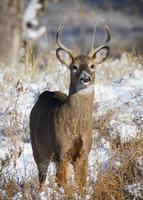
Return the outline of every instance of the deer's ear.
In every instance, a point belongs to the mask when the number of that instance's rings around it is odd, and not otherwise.
[[[56,55],[59,61],[63,64],[67,65],[68,66],[72,63],[73,59],[72,55],[68,52],[61,48],[58,48],[56,51]]]
[[[106,60],[109,55],[110,49],[108,46],[106,46],[104,47],[99,50],[93,55],[93,59],[95,60],[95,64],[99,64]]]

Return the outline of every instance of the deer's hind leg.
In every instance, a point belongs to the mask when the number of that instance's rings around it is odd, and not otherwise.
[[[42,190],[43,190],[43,186],[46,178],[47,169],[50,162],[50,160],[45,158],[42,158],[37,150],[35,143],[33,138],[31,138],[31,142],[32,146],[33,154],[34,159],[37,165],[39,178],[39,189]]]
[[[39,154],[36,148],[35,147],[34,145],[33,148],[33,153],[34,159],[37,165],[38,170],[39,182],[39,190],[41,190],[42,192],[44,184],[46,177],[47,173],[47,169],[50,162],[50,160],[46,159],[42,159]]]
[[[47,169],[50,161],[48,160],[44,160],[46,161],[43,161],[37,164],[39,176],[39,188],[42,192],[43,188],[47,174]]]

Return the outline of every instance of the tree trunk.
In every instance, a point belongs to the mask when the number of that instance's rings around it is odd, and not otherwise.
[[[24,8],[24,1],[22,0],[0,0],[0,62],[7,63],[12,63],[12,62],[17,60],[17,58],[21,42],[22,36],[22,19]]]

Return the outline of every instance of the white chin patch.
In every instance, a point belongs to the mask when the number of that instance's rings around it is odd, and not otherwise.
[[[78,94],[82,94],[80,95],[85,94],[90,94],[94,93],[94,84],[91,85],[83,89],[80,89],[78,92]],[[89,82],[88,81],[88,83],[89,83]],[[87,84],[87,83],[86,82],[86,84]]]

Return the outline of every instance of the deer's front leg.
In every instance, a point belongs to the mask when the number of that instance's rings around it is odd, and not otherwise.
[[[84,196],[86,192],[87,174],[88,176],[88,155],[87,155],[83,152],[81,152],[81,153],[77,159],[74,165],[75,169],[75,180],[79,189],[81,195]]]
[[[68,186],[70,177],[70,161],[66,158],[61,159],[58,163],[56,163],[57,168],[57,172],[56,177],[57,175],[57,181],[59,185],[64,187],[65,188]]]

